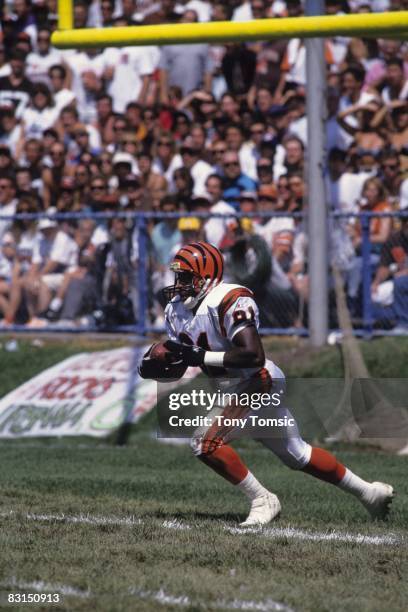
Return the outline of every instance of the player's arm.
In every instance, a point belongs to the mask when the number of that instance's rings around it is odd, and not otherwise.
[[[193,346],[173,341],[166,341],[165,346],[187,366],[207,366],[231,368],[262,368],[265,362],[265,356],[263,347],[255,325],[248,325],[234,335],[232,342],[236,346],[224,352],[220,351],[207,351],[197,346]]]

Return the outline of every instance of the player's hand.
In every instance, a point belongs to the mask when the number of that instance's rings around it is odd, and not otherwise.
[[[167,340],[164,344],[169,351],[171,351],[173,355],[182,361],[183,365],[197,367],[202,366],[204,363],[205,350],[197,346],[176,342],[171,340]]]

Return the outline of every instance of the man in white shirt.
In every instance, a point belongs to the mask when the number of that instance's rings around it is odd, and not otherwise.
[[[223,190],[222,185],[222,178],[216,174],[210,174],[205,183],[206,192],[205,197],[209,202],[206,212],[225,215],[232,215],[228,217],[212,217],[205,222],[204,229],[206,240],[217,247],[221,244],[223,238],[228,230],[237,225],[234,215],[235,209],[221,198]]]
[[[263,217],[260,223],[254,224],[255,228],[255,233],[263,237],[269,248],[272,250],[273,240],[275,234],[284,230],[293,231],[295,230],[294,218],[288,217],[270,217],[272,218]],[[258,211],[269,213],[278,212],[285,212],[278,209],[278,192],[276,187],[273,183],[269,185],[261,185],[258,191]]]
[[[51,31],[47,28],[41,28],[38,33],[37,42],[37,52],[32,52],[27,56],[26,63],[26,75],[32,82],[43,81],[47,84],[49,84],[49,77],[48,72],[51,66],[62,63],[62,54],[58,50],[53,48],[50,43],[51,37]]]
[[[200,153],[194,146],[190,135],[184,141],[180,150],[183,166],[189,170],[194,181],[193,194],[196,195],[202,194],[205,190],[205,184],[207,179],[213,172],[213,167],[199,157]]]
[[[71,228],[66,231],[59,229],[57,222],[50,217],[39,220],[38,227],[41,237],[34,247],[32,261],[32,266],[23,282],[23,288],[27,298],[27,306],[30,317],[30,326],[39,326],[43,323],[37,317],[46,311],[52,297],[63,282],[64,272],[72,270],[78,265],[78,245],[69,233]],[[47,212],[53,212],[50,208]]]
[[[104,67],[104,77],[111,80],[106,91],[112,96],[113,102],[113,108],[115,113],[124,113],[128,103],[138,101],[144,101],[148,88],[150,78],[157,66],[159,55],[157,48],[152,46],[140,47],[129,47],[117,48],[106,48],[101,57]]]
[[[209,2],[201,0],[182,0],[177,4],[175,9],[177,13],[183,13],[188,10],[192,10],[196,12],[199,22],[206,22],[210,21],[211,17],[211,5]]]

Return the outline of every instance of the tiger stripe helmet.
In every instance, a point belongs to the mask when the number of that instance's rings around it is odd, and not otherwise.
[[[167,299],[172,299],[175,295],[179,295],[187,308],[193,308],[210,290],[221,282],[223,276],[224,266],[224,261],[222,253],[214,246],[205,242],[201,241],[188,244],[180,248],[174,257],[169,267],[176,275],[176,281],[174,286],[169,287],[164,290]],[[177,282],[177,277],[183,273],[191,273],[191,284],[185,287],[181,290],[176,288]]]

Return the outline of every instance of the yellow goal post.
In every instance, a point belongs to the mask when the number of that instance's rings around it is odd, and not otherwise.
[[[311,38],[343,35],[352,37],[364,36],[408,39],[408,11],[327,16],[314,16],[264,19],[245,22],[214,22],[187,24],[167,24],[148,26],[137,26],[75,29],[73,25],[73,0],[58,0],[59,27],[52,35],[52,44],[60,49],[93,47],[158,45],[200,43],[206,42],[210,43],[264,40],[282,38]]]

